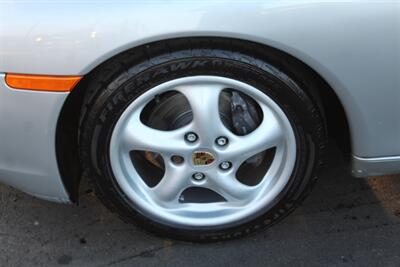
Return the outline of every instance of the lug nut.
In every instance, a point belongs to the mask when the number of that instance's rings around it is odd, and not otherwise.
[[[203,173],[197,172],[198,173],[194,173],[192,177],[194,177],[192,178],[198,181],[202,180],[206,177],[205,176]]]
[[[186,141],[190,142],[191,143],[195,142],[195,140],[196,142],[198,138],[197,134],[193,133],[194,132],[190,132],[186,134],[185,137]]]
[[[231,168],[232,166],[231,162],[225,161],[223,162],[219,165],[220,169],[225,170],[227,170]]]
[[[226,137],[220,136],[222,137],[218,137],[216,140],[216,144],[220,146],[224,146],[228,144],[228,139]]]
[[[174,164],[178,165],[183,163],[184,162],[184,158],[180,156],[176,155],[172,155],[174,156],[171,156],[171,160]]]

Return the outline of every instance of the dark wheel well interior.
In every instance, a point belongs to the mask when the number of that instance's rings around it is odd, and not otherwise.
[[[184,44],[190,43],[190,47],[209,48],[210,41],[216,46],[222,46],[226,48],[239,50],[245,54],[249,53],[257,57],[265,57],[268,53],[268,58],[273,61],[272,64],[283,69],[298,82],[304,86],[308,91],[309,96],[314,100],[324,116],[328,133],[342,147],[345,152],[349,152],[350,138],[348,123],[342,104],[329,84],[315,71],[305,64],[289,54],[265,45],[243,40],[236,39],[208,37],[193,37],[195,38],[172,39],[155,42],[131,49],[115,56],[102,63],[87,74],[84,77],[73,91],[69,95],[62,109],[58,122],[56,136],[56,145],[57,159],[61,176],[64,184],[73,202],[78,202],[79,186],[82,175],[78,153],[79,120],[85,94],[85,90],[92,79],[96,79],[97,73],[108,65],[123,62],[125,53],[131,53],[135,51],[143,57],[148,57],[149,54],[157,53],[159,44],[161,44],[178,49],[185,49]]]

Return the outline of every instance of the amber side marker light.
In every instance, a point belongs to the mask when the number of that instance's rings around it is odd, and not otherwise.
[[[61,76],[41,75],[15,74],[10,73],[6,75],[5,80],[7,85],[12,88],[18,89],[29,90],[43,91],[64,92],[68,92],[72,90],[81,79],[81,76]]]

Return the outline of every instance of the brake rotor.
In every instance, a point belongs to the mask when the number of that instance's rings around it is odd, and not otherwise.
[[[157,95],[145,110],[146,112],[145,124],[155,129],[167,131],[175,130],[188,124],[192,121],[193,117],[192,111],[189,103],[186,98],[182,94],[175,92],[169,92],[161,95]],[[261,121],[257,105],[252,99],[234,90],[226,90],[221,93],[219,101],[219,115],[224,125],[236,135],[246,135],[255,129]],[[145,159],[158,168],[164,168],[160,154],[147,151],[145,153]],[[262,160],[262,155],[257,155],[248,160],[248,163],[259,164]]]

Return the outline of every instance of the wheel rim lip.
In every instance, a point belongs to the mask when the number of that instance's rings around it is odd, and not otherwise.
[[[111,137],[109,153],[112,172],[119,187],[122,191],[134,205],[138,211],[147,217],[166,225],[177,226],[185,228],[202,227],[219,227],[223,225],[233,225],[248,220],[273,205],[277,196],[283,191],[289,181],[293,171],[297,157],[296,150],[296,140],[294,132],[290,122],[286,115],[276,102],[267,95],[258,89],[246,83],[229,78],[217,76],[191,76],[167,81],[148,90],[133,101],[124,111],[115,125]],[[278,117],[284,127],[284,149],[277,149],[272,165],[277,158],[286,161],[283,166],[275,166],[275,172],[280,174],[279,178],[275,178],[273,188],[265,195],[251,201],[246,205],[238,208],[238,212],[224,216],[209,212],[209,217],[197,218],[194,210],[192,216],[186,215],[186,216],[174,214],[151,199],[141,190],[141,186],[145,186],[144,182],[137,172],[130,160],[123,156],[121,146],[120,135],[124,125],[134,110],[144,106],[152,99],[154,95],[173,90],[174,86],[191,84],[195,83],[219,83],[226,84],[228,88],[238,90],[252,97],[256,102],[266,104]],[[210,166],[201,166],[197,168],[200,171]],[[216,165],[216,160],[210,165]],[[269,171],[263,176],[266,177]],[[204,149],[206,152],[210,149]]]

